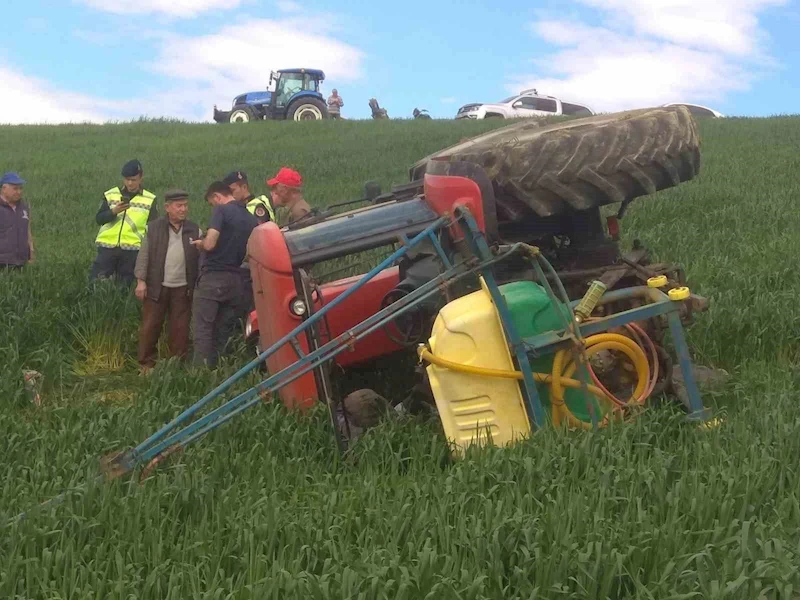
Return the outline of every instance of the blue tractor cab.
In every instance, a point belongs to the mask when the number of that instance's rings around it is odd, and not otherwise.
[[[250,92],[237,96],[233,101],[231,111],[221,111],[214,105],[214,120],[219,123],[232,123],[249,122],[255,120],[319,120],[328,118],[327,107],[319,88],[325,76],[323,71],[316,69],[295,68],[297,69],[284,69],[270,73],[269,90]]]

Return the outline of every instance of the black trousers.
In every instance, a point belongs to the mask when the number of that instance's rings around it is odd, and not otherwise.
[[[249,267],[242,269],[244,292],[243,304],[242,308],[243,316],[245,323],[248,316],[255,308],[252,287],[252,276]]]
[[[110,278],[115,276],[122,282],[129,285],[135,280],[134,270],[136,261],[138,254],[138,250],[124,250],[120,248],[110,248],[98,247],[96,259],[92,265],[90,273],[90,280],[103,279]]]
[[[241,317],[247,301],[243,274],[238,272],[211,271],[202,273],[198,280],[194,293],[192,308],[194,363],[200,365],[204,364],[212,368],[216,366],[219,358],[225,351],[227,344]]]

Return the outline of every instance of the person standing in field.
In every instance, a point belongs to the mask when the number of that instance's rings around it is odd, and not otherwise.
[[[165,214],[150,223],[135,263],[135,274],[137,281],[135,296],[143,303],[142,320],[139,331],[138,362],[144,374],[155,366],[157,355],[157,345],[165,318],[168,323],[168,344],[169,356],[177,356],[183,360],[188,357],[192,298],[198,273],[199,251],[190,241],[201,237],[199,226],[186,219],[189,211],[189,197],[185,191],[178,189],[165,194],[164,207]]]
[[[242,266],[246,258],[247,243],[251,232],[259,223],[242,203],[235,200],[228,185],[221,181],[215,181],[206,191],[205,198],[213,208],[207,234],[202,238],[191,243],[204,254],[204,260],[194,294],[192,309],[194,336],[194,364],[204,364],[213,368],[222,354],[238,318],[242,315],[247,296],[251,295],[250,290],[246,290]]]
[[[335,119],[340,119],[341,117],[340,111],[343,104],[343,99],[338,94],[338,90],[333,88],[331,95],[327,98],[328,113],[330,118]]]
[[[250,191],[247,174],[240,170],[227,174],[222,181],[229,186],[234,199],[244,205],[251,214],[255,217],[259,224],[275,220],[275,214],[269,198],[265,195],[255,197]],[[243,313],[242,318],[246,319],[248,314],[254,309],[254,298],[252,294],[252,280],[249,265],[246,261],[242,266],[246,296],[243,306]]]
[[[271,189],[273,205],[279,208],[277,218],[279,227],[290,225],[311,212],[311,206],[303,199],[302,186],[302,178],[299,172],[283,166],[274,178],[268,180],[267,184]]]
[[[150,222],[158,217],[155,201],[156,196],[142,187],[143,179],[143,170],[140,162],[135,159],[126,163],[122,168],[123,186],[111,188],[104,193],[101,206],[96,215],[96,223],[101,226],[96,238],[97,255],[90,272],[90,280],[109,278],[116,275],[119,280],[128,285],[133,282],[135,265],[138,253]]]
[[[230,187],[231,193],[236,201],[243,203],[249,212],[254,215],[260,224],[266,222],[275,220],[275,216],[273,208],[269,199],[265,194],[257,197],[250,191],[247,175],[245,172],[238,170],[227,174],[222,181]]]
[[[22,200],[23,188],[26,182],[17,173],[7,172],[0,179],[0,270],[20,270],[27,264],[34,263],[35,253],[33,238],[31,230],[31,218],[29,205]]]

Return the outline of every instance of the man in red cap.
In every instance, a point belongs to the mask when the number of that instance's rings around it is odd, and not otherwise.
[[[298,171],[283,166],[274,178],[267,180],[267,184],[271,189],[272,206],[280,209],[277,218],[279,226],[283,227],[296,221],[311,212],[311,207],[304,199],[302,193],[302,177]]]

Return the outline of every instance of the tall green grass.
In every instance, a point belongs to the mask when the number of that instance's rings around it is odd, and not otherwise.
[[[168,187],[183,186],[192,196],[191,217],[204,226],[210,211],[200,198],[207,183],[233,169],[245,169],[257,183],[287,163],[303,172],[309,201],[317,206],[359,197],[364,180],[377,179],[384,187],[406,181],[408,165],[432,151],[498,125],[492,123],[390,122],[259,123],[244,127],[143,123],[113,126],[1,127],[0,164],[26,177],[39,258],[26,272],[0,275],[0,518],[10,517],[67,489],[76,489],[65,502],[0,531],[0,597],[5,598],[686,598],[793,598],[800,587],[800,450],[797,366],[800,280],[793,261],[800,248],[800,214],[796,209],[800,118],[702,121],[703,167],[697,180],[633,203],[622,223],[625,245],[639,237],[659,259],[684,265],[693,290],[712,298],[712,306],[687,333],[697,362],[727,368],[734,376],[725,388],[704,394],[706,403],[727,419],[712,431],[697,430],[671,407],[645,414],[638,422],[593,434],[543,432],[512,448],[470,452],[465,460],[451,463],[438,423],[409,418],[384,423],[366,435],[347,459],[338,457],[322,410],[302,418],[276,405],[261,405],[161,466],[143,486],[127,481],[78,488],[94,477],[100,455],[139,442],[234,371],[247,355],[241,344],[216,373],[164,363],[150,377],[138,377],[133,361],[140,307],[131,294],[112,285],[87,285],[101,192],[117,183],[121,164],[134,156],[143,161],[147,187],[162,196]],[[28,402],[20,375],[24,367],[44,373],[43,408]],[[387,365],[384,392],[402,394]]]

